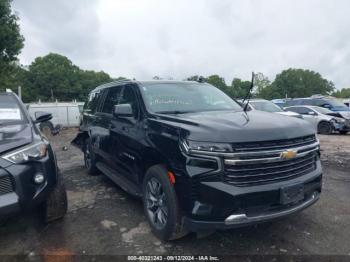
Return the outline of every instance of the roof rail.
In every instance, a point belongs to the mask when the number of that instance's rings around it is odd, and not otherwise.
[[[98,90],[109,87],[113,86],[113,85],[126,83],[137,82],[134,80],[127,79],[123,79],[121,80],[117,80],[107,83],[101,85],[96,87],[97,88],[92,89],[94,90]]]

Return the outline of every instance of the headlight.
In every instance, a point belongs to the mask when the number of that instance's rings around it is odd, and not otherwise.
[[[20,149],[4,155],[4,156],[1,157],[13,163],[19,164],[30,160],[38,160],[46,156],[47,152],[47,146],[44,142],[40,142],[33,145],[30,145]]]
[[[346,120],[342,118],[336,117],[337,118],[332,118],[334,119],[330,120],[336,123],[345,123],[346,121]]]
[[[232,151],[232,148],[230,144],[220,143],[204,142],[192,141],[188,140],[183,142],[183,146],[186,152],[186,153],[197,152],[195,151],[206,152],[216,152],[223,153]]]

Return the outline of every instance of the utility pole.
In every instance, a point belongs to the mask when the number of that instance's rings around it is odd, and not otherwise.
[[[22,86],[18,86],[18,96],[22,101],[21,87]]]

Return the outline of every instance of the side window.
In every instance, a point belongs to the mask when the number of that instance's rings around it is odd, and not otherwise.
[[[134,91],[130,85],[128,85],[123,88],[120,101],[119,100],[119,104],[131,104],[132,109],[135,116],[137,119],[138,113],[138,105],[136,95]]]
[[[307,115],[310,111],[311,112],[313,111],[308,108],[304,107],[300,107],[299,109],[299,113],[303,115]]]
[[[298,107],[292,107],[285,109],[288,111],[299,113],[300,113],[300,111]]]
[[[87,103],[85,104],[84,111],[86,111],[90,113],[94,113],[96,111],[102,92],[99,90],[95,92],[91,92],[89,95]]]
[[[311,101],[308,99],[302,99],[300,104],[298,105],[311,105]]]
[[[119,100],[120,100],[121,92],[123,87],[121,86],[116,86],[118,87],[113,87],[108,90],[107,89],[107,94],[101,111],[104,113],[112,114],[114,105],[117,105]]]

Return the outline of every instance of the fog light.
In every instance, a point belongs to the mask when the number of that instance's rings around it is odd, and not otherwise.
[[[37,184],[41,184],[43,183],[45,179],[43,174],[36,174],[34,177],[34,182]]]

